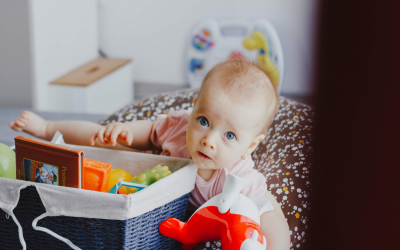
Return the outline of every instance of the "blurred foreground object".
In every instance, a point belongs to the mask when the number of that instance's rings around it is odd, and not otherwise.
[[[400,171],[400,132],[399,128],[400,86],[399,62],[400,54],[400,32],[395,32],[400,26],[400,5],[398,1],[362,1],[328,0],[319,2],[319,25],[317,43],[316,73],[318,124],[316,139],[316,165],[312,177],[314,195],[312,199],[313,208],[310,223],[310,237],[308,249],[345,250],[399,249],[398,226],[400,222],[397,212],[400,207],[398,187]]]

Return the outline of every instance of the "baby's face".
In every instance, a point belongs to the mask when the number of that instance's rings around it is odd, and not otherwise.
[[[210,83],[209,87],[203,91],[196,103],[190,117],[186,137],[187,146],[192,158],[198,167],[202,169],[219,169],[231,166],[239,160],[262,130],[266,118],[260,115],[260,105],[249,103],[239,103],[232,100],[224,92],[222,88],[217,85]]]
[[[47,178],[49,181],[53,181],[53,174],[49,174],[47,177]]]

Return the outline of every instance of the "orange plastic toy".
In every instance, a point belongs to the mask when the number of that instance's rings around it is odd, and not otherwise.
[[[111,164],[106,163],[85,158],[84,161],[84,183],[83,188],[87,190],[90,190],[104,192],[108,192],[108,185],[112,167]]]
[[[133,179],[132,175],[131,175],[126,171],[122,169],[112,169],[111,174],[109,179],[107,192],[108,192],[112,189],[115,184],[121,181],[129,182],[130,181]],[[127,189],[127,187],[123,186],[119,188],[118,193],[119,194],[128,194]]]
[[[264,213],[274,209],[272,204],[266,197],[255,197],[249,198],[239,192],[250,182],[229,173],[226,177],[222,193],[215,196],[199,207],[186,223],[174,218],[170,218],[162,222],[159,227],[159,230],[162,235],[175,239],[183,244],[183,249],[193,249],[199,242],[221,239],[221,249],[238,250],[266,250],[267,246],[266,238],[262,234],[260,226],[261,221],[260,216]]]

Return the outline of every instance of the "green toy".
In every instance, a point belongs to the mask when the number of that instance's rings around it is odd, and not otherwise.
[[[138,175],[133,177],[133,180],[129,181],[132,183],[140,184],[149,186],[150,185],[159,180],[171,174],[171,172],[168,167],[169,166],[165,166],[157,165],[156,167],[149,169],[146,170]],[[129,188],[128,193],[133,193],[137,191],[139,189],[135,188],[131,188],[133,187]]]
[[[11,148],[4,144],[0,143],[0,177],[10,178],[12,179],[16,179],[16,164],[15,153]]]

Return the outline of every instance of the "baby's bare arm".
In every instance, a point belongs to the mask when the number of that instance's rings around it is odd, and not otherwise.
[[[103,126],[90,138],[92,146],[96,141],[106,146],[115,146],[120,145],[134,149],[139,150],[149,150],[153,149],[153,145],[150,139],[151,134],[153,126],[153,122],[146,120],[142,120],[138,121],[124,123],[118,122],[111,123],[105,126]]]
[[[275,198],[271,193],[267,191],[264,195],[264,197],[268,198],[271,202],[274,208],[274,211],[267,212],[261,215],[261,232],[265,237],[267,241],[267,250],[290,250],[290,237],[289,228],[287,222],[281,209]]]
[[[81,145],[86,146],[93,146],[97,147],[115,149],[133,151],[138,151],[134,149],[125,145],[117,144],[115,146],[109,145],[105,145],[96,140],[94,144],[95,145],[91,145],[91,140],[92,136],[98,132],[103,126],[99,124],[94,123],[85,121],[59,121],[55,122],[51,121],[48,121],[44,137],[42,138],[50,141],[53,137],[56,131],[58,131],[63,134],[64,141],[69,144]]]
[[[95,123],[84,121],[48,121],[45,134],[45,139],[50,141],[54,135],[57,130],[62,133],[65,142],[69,144],[82,145],[86,146],[90,146],[90,137],[102,127],[101,125]]]
[[[100,147],[125,150],[134,151],[138,151],[128,146],[122,141],[121,145],[115,142],[114,146],[103,143],[99,140],[91,141],[92,137],[105,127],[99,124],[85,121],[47,121],[36,114],[29,111],[24,111],[18,119],[10,122],[9,126],[14,130],[19,131],[23,131],[37,137],[50,141],[53,137],[56,131],[60,131],[63,135],[65,142],[69,144]],[[138,149],[147,149],[151,146],[150,135],[153,123],[150,121],[137,121],[129,123],[124,123],[124,127],[128,131],[132,131],[131,136],[135,135],[136,139],[132,146]]]
[[[132,143],[129,147],[139,150],[152,150],[154,146],[150,139],[151,133],[153,129],[153,122],[148,120],[141,120],[137,121],[125,123],[133,133],[133,139]]]
[[[64,141],[69,144],[88,146],[90,146],[90,139],[94,133],[95,133],[104,126],[92,122],[82,121],[48,121],[47,126],[45,131],[45,135],[43,139],[50,141],[53,137],[56,131],[58,131],[63,134]],[[104,145],[96,141],[94,147],[112,148],[117,149],[127,150],[127,148],[118,144],[115,148],[109,145]]]

